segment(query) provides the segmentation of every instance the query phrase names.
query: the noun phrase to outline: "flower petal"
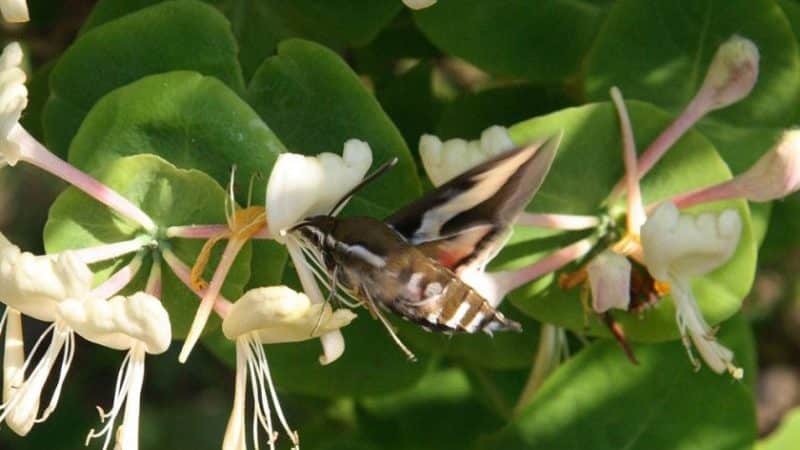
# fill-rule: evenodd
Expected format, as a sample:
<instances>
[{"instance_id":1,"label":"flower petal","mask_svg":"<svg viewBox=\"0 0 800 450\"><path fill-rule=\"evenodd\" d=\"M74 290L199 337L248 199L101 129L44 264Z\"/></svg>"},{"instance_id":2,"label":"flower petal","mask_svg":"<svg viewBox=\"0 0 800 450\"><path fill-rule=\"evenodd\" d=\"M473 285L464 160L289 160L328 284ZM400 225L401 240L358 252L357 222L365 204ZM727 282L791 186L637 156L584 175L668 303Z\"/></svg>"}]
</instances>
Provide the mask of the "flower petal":
<instances>
[{"instance_id":1,"label":"flower petal","mask_svg":"<svg viewBox=\"0 0 800 450\"><path fill-rule=\"evenodd\" d=\"M29 15L28 8L26 0L0 0L0 11L5 21L12 23L26 22L30 20Z\"/></svg>"},{"instance_id":2,"label":"flower petal","mask_svg":"<svg viewBox=\"0 0 800 450\"><path fill-rule=\"evenodd\" d=\"M498 154L512 149L514 145L507 130L503 127L495 125L483 131L480 140L468 141L458 138L452 139L442 142L438 137L431 135L422 135L419 142L419 152L426 172L434 185L439 186L460 174Z\"/></svg>"},{"instance_id":3,"label":"flower petal","mask_svg":"<svg viewBox=\"0 0 800 450\"><path fill-rule=\"evenodd\" d=\"M613 308L627 310L630 302L630 289L631 263L626 257L611 250L605 250L592 259L587 268L591 290L593 311L603 313Z\"/></svg>"}]
</instances>

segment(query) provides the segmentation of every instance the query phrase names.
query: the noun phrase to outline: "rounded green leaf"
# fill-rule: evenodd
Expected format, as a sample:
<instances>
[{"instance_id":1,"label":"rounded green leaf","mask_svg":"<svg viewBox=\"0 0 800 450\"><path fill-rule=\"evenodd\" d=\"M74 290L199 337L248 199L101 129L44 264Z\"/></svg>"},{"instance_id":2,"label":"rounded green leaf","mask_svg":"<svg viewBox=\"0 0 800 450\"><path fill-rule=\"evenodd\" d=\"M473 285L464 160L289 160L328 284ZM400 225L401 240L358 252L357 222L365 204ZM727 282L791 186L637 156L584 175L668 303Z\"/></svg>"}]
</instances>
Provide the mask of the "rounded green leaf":
<instances>
[{"instance_id":1,"label":"rounded green leaf","mask_svg":"<svg viewBox=\"0 0 800 450\"><path fill-rule=\"evenodd\" d=\"M510 425L477 447L483 449L511 448L522 450L546 449L639 450L728 450L752 448L756 437L755 414L752 395L745 385L731 381L704 368L698 373L694 371L681 345L677 343L650 344L636 347L639 366L632 365L613 342L604 341L592 344L567 362L547 379L531 403Z\"/></svg>"},{"instance_id":2,"label":"rounded green leaf","mask_svg":"<svg viewBox=\"0 0 800 450\"><path fill-rule=\"evenodd\" d=\"M800 442L800 407L795 409L786 414L778 429L757 444L756 450L792 450L796 448L798 442Z\"/></svg>"},{"instance_id":3,"label":"rounded green leaf","mask_svg":"<svg viewBox=\"0 0 800 450\"><path fill-rule=\"evenodd\" d=\"M511 128L512 139L519 143L564 132L556 160L542 187L529 207L529 211L586 214L598 214L607 210L604 203L613 186L623 176L622 147L615 110L608 102L567 109L518 124ZM750 226L750 215L745 201L735 200L694 207L690 212L711 211L733 208L738 211L743 223L743 232L738 248L729 262L710 274L693 280L693 289L707 320L714 324L726 319L738 310L753 281L756 261L756 246ZM643 196L647 205L692 189L731 178L730 172L711 144L698 132L690 132L678 142L642 181ZM511 294L513 303L540 321L557 324L578 331L583 331L588 318L590 333L607 333L605 326L593 317L586 317L580 302L580 288L565 292L556 284L556 275L547 275ZM503 267L522 267L583 236L579 233L560 233L550 230L516 227L512 239L497 259ZM653 341L678 338L674 306L669 298L663 298L657 306L640 315L624 312L613 312L613 317L622 325L628 338L635 341ZM669 115L650 105L632 100L628 105L637 143L648 143L669 123ZM576 270L578 266L573 264L564 271Z\"/></svg>"},{"instance_id":4,"label":"rounded green leaf","mask_svg":"<svg viewBox=\"0 0 800 450\"><path fill-rule=\"evenodd\" d=\"M226 18L212 7L196 1L179 0L162 3L127 15L97 27L82 35L60 58L50 76L51 96L45 108L44 127L48 143L55 152L64 156L83 119L95 102L110 91L147 75L174 70L192 70L218 78L237 91L243 91L243 81L237 58L237 46Z\"/></svg>"},{"instance_id":5,"label":"rounded green leaf","mask_svg":"<svg viewBox=\"0 0 800 450\"><path fill-rule=\"evenodd\" d=\"M648 101L676 113L683 108L700 87L711 60L719 45L735 34L749 38L758 46L760 55L759 79L753 91L745 100L715 113L710 117L741 126L782 126L793 123L798 118L797 101L800 96L800 53L788 21L779 6L773 0L733 0L722 2L710 0L683 0L660 2L643 2L635 0L622 0L614 4L589 56L586 65L585 88L588 99L605 100L610 86L617 85L627 97Z\"/></svg>"},{"instance_id":6,"label":"rounded green leaf","mask_svg":"<svg viewBox=\"0 0 800 450\"><path fill-rule=\"evenodd\" d=\"M230 181L232 167L236 165L235 189L242 204L247 201L251 177L256 177L253 189L254 202L262 202L268 177L277 155L284 150L283 145L252 109L224 84L217 79L194 72L171 72L149 76L109 93L92 108L70 146L70 162L86 170L93 170L121 157L134 154L149 153L158 155L179 167L202 170L224 186Z\"/></svg>"},{"instance_id":7,"label":"rounded green leaf","mask_svg":"<svg viewBox=\"0 0 800 450\"><path fill-rule=\"evenodd\" d=\"M138 155L112 161L101 170L94 173L97 179L118 192L151 216L160 229L159 248L171 248L189 267L193 264L203 244L202 240L167 239L162 236L165 227L183 225L225 223L224 204L227 193L211 178L200 171L179 169L154 155ZM110 209L75 188L69 188L60 195L51 207L44 233L44 241L48 254L71 249L80 249L132 239L144 233L138 226L113 213ZM163 286L161 299L170 315L174 339L185 336L200 300L178 280L167 266L162 264ZM222 294L233 301L239 297L250 276L251 245L247 244L237 258L223 286ZM130 260L130 256L94 265L97 282L102 281ZM142 290L150 269L153 255L158 249L147 251L148 256L138 275L125 292ZM221 244L215 251L205 273L206 280L210 279L222 248ZM219 319L213 318L207 330L219 325Z\"/></svg>"},{"instance_id":8,"label":"rounded green leaf","mask_svg":"<svg viewBox=\"0 0 800 450\"><path fill-rule=\"evenodd\" d=\"M421 190L413 161L400 134L375 99L365 88L357 76L338 55L326 48L310 42L294 39L282 42L278 49L278 55L267 59L254 76L248 91L248 101L264 120L275 132L290 151L313 155L323 152L341 153L345 141L354 138L366 141L372 147L374 165L382 164L394 157L400 158L398 165L378 180L366 187L356 195L349 211L376 214L385 214L416 198Z\"/></svg>"},{"instance_id":9,"label":"rounded green leaf","mask_svg":"<svg viewBox=\"0 0 800 450\"><path fill-rule=\"evenodd\" d=\"M501 3L481 0L439 0L435 5L415 13L417 24L433 43L446 52L465 59L483 69L495 74L519 77L534 81L558 81L577 73L582 59L589 47L604 17L604 9L589 2L577 1L553 0L545 2L532 2L528 0L506 0Z\"/></svg>"}]
</instances>

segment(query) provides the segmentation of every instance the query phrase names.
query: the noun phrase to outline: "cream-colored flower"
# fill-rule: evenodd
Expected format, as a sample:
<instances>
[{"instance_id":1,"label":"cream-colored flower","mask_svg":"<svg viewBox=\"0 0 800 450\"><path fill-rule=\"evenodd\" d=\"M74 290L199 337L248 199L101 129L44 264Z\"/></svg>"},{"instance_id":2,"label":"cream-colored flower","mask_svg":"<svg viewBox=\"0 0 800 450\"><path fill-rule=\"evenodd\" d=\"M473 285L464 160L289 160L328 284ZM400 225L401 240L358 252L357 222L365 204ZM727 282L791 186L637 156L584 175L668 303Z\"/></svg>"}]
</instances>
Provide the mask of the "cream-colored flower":
<instances>
[{"instance_id":1,"label":"cream-colored flower","mask_svg":"<svg viewBox=\"0 0 800 450\"><path fill-rule=\"evenodd\" d=\"M477 165L501 153L512 149L514 145L505 127L495 125L484 130L479 140L472 141L456 138L443 142L436 136L426 134L420 137L419 151L425 170L434 186L439 186Z\"/></svg>"},{"instance_id":2,"label":"cream-colored flower","mask_svg":"<svg viewBox=\"0 0 800 450\"><path fill-rule=\"evenodd\" d=\"M269 179L266 194L267 218L271 232L276 239L282 241L281 232L303 219L314 215L325 214L348 192L362 180L372 163L372 153L368 143L352 139L345 142L342 156L331 153L322 153L314 157L291 153L280 154L274 166Z\"/></svg>"},{"instance_id":3,"label":"cream-colored flower","mask_svg":"<svg viewBox=\"0 0 800 450\"><path fill-rule=\"evenodd\" d=\"M698 93L698 97L709 101L708 111L723 108L744 98L751 92L758 78L760 57L758 49L752 41L735 34L720 46L714 56L703 83Z\"/></svg>"},{"instance_id":4,"label":"cream-colored flower","mask_svg":"<svg viewBox=\"0 0 800 450\"><path fill-rule=\"evenodd\" d=\"M171 341L171 327L168 314L158 299L146 293L139 292L127 297L116 296L108 300L90 297L83 300L70 299L59 304L59 312L63 321L84 338L100 345L119 350L126 350L127 354L119 370L112 409L107 413L100 410L102 420L105 424L99 432L91 431L87 437L87 444L93 438L105 436L103 450L107 449L114 434L114 423L124 403L125 409L123 421L117 432L115 450L138 450L138 428L141 392L144 378L145 354L159 354L166 351Z\"/></svg>"},{"instance_id":5,"label":"cream-colored flower","mask_svg":"<svg viewBox=\"0 0 800 450\"><path fill-rule=\"evenodd\" d=\"M303 219L315 215L328 213L344 195L352 189L363 179L372 163L372 151L367 143L352 139L345 142L343 156L327 153L312 157L288 153L280 155L269 178L266 195L267 219L273 237L280 242L284 242L296 269L304 291L309 297L312 303L323 303L325 299L298 241L290 236L283 237L283 232ZM345 347L343 336L337 329L320 336L324 354L320 358L321 364L329 364L340 357Z\"/></svg>"},{"instance_id":6,"label":"cream-colored flower","mask_svg":"<svg viewBox=\"0 0 800 450\"><path fill-rule=\"evenodd\" d=\"M35 422L45 420L55 408L74 353L74 336L72 330L58 318L58 304L69 298L82 298L91 290L92 274L88 267L70 252L52 255L35 255L22 251L0 234L0 298L9 308L39 320L52 323L35 344L35 349L50 335L50 344L42 357L35 365L26 380L25 375L36 352L31 353L22 368L15 367L15 379L10 381L16 390L8 395L0 409L0 421L5 420L14 431L21 435L27 434ZM42 390L54 366L61 355L58 381L48 406L38 419L37 417ZM9 369L13 369L18 362L9 361ZM18 336L12 335L12 340Z\"/></svg>"},{"instance_id":7,"label":"cream-colored flower","mask_svg":"<svg viewBox=\"0 0 800 450\"><path fill-rule=\"evenodd\" d=\"M613 308L627 310L630 303L630 290L631 264L627 257L612 250L608 249L593 258L586 267L592 295L592 308L595 312L603 313Z\"/></svg>"},{"instance_id":8,"label":"cream-colored flower","mask_svg":"<svg viewBox=\"0 0 800 450\"><path fill-rule=\"evenodd\" d=\"M332 310L327 303L312 303L307 296L284 286L256 288L247 292L232 306L222 326L225 336L236 342L237 365L234 403L223 443L223 450L243 450L247 448L245 426L245 408L248 378L254 405L253 440L258 449L258 426L267 433L270 448L274 450L277 434L273 428L270 401L280 422L297 449L299 445L299 436L289 426L282 411L271 377L263 344L303 341L324 335L347 325L357 316L348 309Z\"/></svg>"},{"instance_id":9,"label":"cream-colored flower","mask_svg":"<svg viewBox=\"0 0 800 450\"><path fill-rule=\"evenodd\" d=\"M9 139L12 130L17 124L23 111L27 105L28 93L25 85L26 74L20 67L23 59L23 55L20 45L13 41L5 47L0 57L0 165L4 164L15 165L20 158L20 150L18 144Z\"/></svg>"},{"instance_id":10,"label":"cream-colored flower","mask_svg":"<svg viewBox=\"0 0 800 450\"><path fill-rule=\"evenodd\" d=\"M743 197L756 202L766 202L784 197L800 189L800 130L787 130L778 143L771 150L766 153L749 169L735 178L731 182Z\"/></svg>"},{"instance_id":11,"label":"cream-colored flower","mask_svg":"<svg viewBox=\"0 0 800 450\"><path fill-rule=\"evenodd\" d=\"M0 11L5 21L13 23L25 22L29 21L29 14L26 0L0 0Z\"/></svg>"},{"instance_id":12,"label":"cream-colored flower","mask_svg":"<svg viewBox=\"0 0 800 450\"><path fill-rule=\"evenodd\" d=\"M691 360L697 365L689 347L692 341L704 360L715 372L720 373L726 370L736 379L743 377L742 369L733 365L734 353L716 341L713 330L704 319L691 289L691 279L709 273L722 265L730 259L738 245L742 229L741 217L735 210L726 210L719 214L706 213L696 216L681 213L674 204L667 202L657 208L642 228L642 244L644 252L644 261L649 271L656 279L668 282L677 311L677 321Z\"/></svg>"}]
</instances>

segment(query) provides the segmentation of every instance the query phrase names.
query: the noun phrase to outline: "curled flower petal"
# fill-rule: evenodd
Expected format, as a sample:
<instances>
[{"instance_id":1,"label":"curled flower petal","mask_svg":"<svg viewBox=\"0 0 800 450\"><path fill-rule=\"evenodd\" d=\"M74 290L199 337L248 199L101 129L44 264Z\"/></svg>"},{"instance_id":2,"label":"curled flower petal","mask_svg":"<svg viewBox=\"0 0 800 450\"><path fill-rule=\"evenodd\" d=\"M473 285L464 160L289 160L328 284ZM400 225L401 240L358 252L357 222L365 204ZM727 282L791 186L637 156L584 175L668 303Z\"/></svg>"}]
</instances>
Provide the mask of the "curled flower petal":
<instances>
[{"instance_id":1,"label":"curled flower petal","mask_svg":"<svg viewBox=\"0 0 800 450\"><path fill-rule=\"evenodd\" d=\"M59 312L63 320L82 337L94 343L118 350L128 350L142 342L146 353L159 354L167 350L171 341L171 328L168 314L159 300L151 295L142 292L138 292L128 297L116 296L108 300L91 297L81 300L69 299L59 304Z\"/></svg>"},{"instance_id":2,"label":"curled flower petal","mask_svg":"<svg viewBox=\"0 0 800 450\"><path fill-rule=\"evenodd\" d=\"M27 252L23 252L0 234L0 298L3 302L24 314L42 321L53 322L57 320L57 304L68 298L84 298L91 289L92 273L88 267L69 252L57 254L37 256Z\"/></svg>"},{"instance_id":3,"label":"curled flower petal","mask_svg":"<svg viewBox=\"0 0 800 450\"><path fill-rule=\"evenodd\" d=\"M645 264L656 279L667 280L670 275L678 278L701 276L724 264L732 255L738 244L742 228L741 218L735 210L726 210L719 214L706 213L695 216L682 214L672 202L665 202L656 209L643 226L641 238Z\"/></svg>"},{"instance_id":4,"label":"curled flower petal","mask_svg":"<svg viewBox=\"0 0 800 450\"><path fill-rule=\"evenodd\" d=\"M419 144L419 152L426 172L435 186L440 186L456 176L498 154L512 149L514 145L506 129L495 125L483 131L480 140L470 141L456 138L442 142L438 137L431 135L422 135Z\"/></svg>"},{"instance_id":5,"label":"curled flower petal","mask_svg":"<svg viewBox=\"0 0 800 450\"><path fill-rule=\"evenodd\" d=\"M351 139L345 143L342 156L326 152L314 157L290 153L281 154L273 167L268 183L266 192L267 218L271 232L275 238L281 240L280 231L292 226L304 218L314 215L327 213L343 196L360 182L372 163L372 153L368 144L362 141Z\"/></svg>"},{"instance_id":6,"label":"curled flower petal","mask_svg":"<svg viewBox=\"0 0 800 450\"><path fill-rule=\"evenodd\" d=\"M755 44L750 40L735 34L720 46L714 56L698 95L709 100L708 110L720 109L740 100L749 94L757 81L759 68L759 51Z\"/></svg>"},{"instance_id":7,"label":"curled flower petal","mask_svg":"<svg viewBox=\"0 0 800 450\"><path fill-rule=\"evenodd\" d=\"M5 21L12 23L26 22L30 20L29 15L28 8L26 0L0 0L0 11Z\"/></svg>"},{"instance_id":8,"label":"curled flower petal","mask_svg":"<svg viewBox=\"0 0 800 450\"><path fill-rule=\"evenodd\" d=\"M605 250L592 259L586 267L591 289L593 311L603 313L613 308L627 310L630 302L630 292L631 262L624 256L611 250Z\"/></svg>"},{"instance_id":9,"label":"curled flower petal","mask_svg":"<svg viewBox=\"0 0 800 450\"><path fill-rule=\"evenodd\" d=\"M21 157L19 145L9 140L8 137L12 130L17 124L23 111L27 105L27 89L25 85L26 77L25 72L19 67L23 59L23 54L20 45L13 41L5 47L0 57L0 164L15 165Z\"/></svg>"},{"instance_id":10,"label":"curled flower petal","mask_svg":"<svg viewBox=\"0 0 800 450\"><path fill-rule=\"evenodd\" d=\"M403 2L408 8L417 10L426 8L431 6L435 4L438 0L403 0Z\"/></svg>"},{"instance_id":11,"label":"curled flower petal","mask_svg":"<svg viewBox=\"0 0 800 450\"><path fill-rule=\"evenodd\" d=\"M271 343L296 342L307 340L348 325L357 316L352 311L345 309L333 311L329 305L324 303L312 304L305 294L296 292L286 286L272 286L253 289L245 293L231 308L227 317L223 322L223 333L230 339L234 339L245 334L256 333L259 342L267 344Z\"/></svg>"}]
</instances>

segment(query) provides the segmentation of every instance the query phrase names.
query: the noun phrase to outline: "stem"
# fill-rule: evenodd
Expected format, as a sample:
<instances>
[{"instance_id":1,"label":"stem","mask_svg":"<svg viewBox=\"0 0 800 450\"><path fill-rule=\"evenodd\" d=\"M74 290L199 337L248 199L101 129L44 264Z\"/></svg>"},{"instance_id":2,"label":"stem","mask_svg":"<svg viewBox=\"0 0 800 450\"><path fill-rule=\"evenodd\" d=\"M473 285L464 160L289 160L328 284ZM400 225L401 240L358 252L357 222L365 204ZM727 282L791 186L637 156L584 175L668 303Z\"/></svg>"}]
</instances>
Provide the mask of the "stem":
<instances>
[{"instance_id":1,"label":"stem","mask_svg":"<svg viewBox=\"0 0 800 450\"><path fill-rule=\"evenodd\" d=\"M623 149L623 159L625 167L625 179L627 190L627 228L628 232L636 236L640 235L640 230L646 219L646 214L643 206L637 167L637 158L634 135L628 112L621 93L618 88L612 87L610 93L613 103L615 104L620 122L620 129L622 137Z\"/></svg>"},{"instance_id":2,"label":"stem","mask_svg":"<svg viewBox=\"0 0 800 450\"><path fill-rule=\"evenodd\" d=\"M201 298L205 296L207 289L201 289L197 290L191 285L190 268L184 263L170 250L163 250L162 255L164 260L179 280L191 291ZM232 303L220 294L217 299L214 305L214 309L221 318L226 318Z\"/></svg>"},{"instance_id":3,"label":"stem","mask_svg":"<svg viewBox=\"0 0 800 450\"><path fill-rule=\"evenodd\" d=\"M583 215L560 214L544 213L531 213L523 212L514 224L518 225L545 228L549 228L565 230L578 230L589 229L598 226L600 222L599 218L595 216Z\"/></svg>"},{"instance_id":4,"label":"stem","mask_svg":"<svg viewBox=\"0 0 800 450\"><path fill-rule=\"evenodd\" d=\"M698 94L681 113L644 151L639 158L638 163L638 178L642 179L673 145L698 121L708 112L707 106L708 102L705 94L702 95ZM623 192L624 188L623 179L615 187L610 197L615 198Z\"/></svg>"},{"instance_id":5,"label":"stem","mask_svg":"<svg viewBox=\"0 0 800 450\"><path fill-rule=\"evenodd\" d=\"M231 237L227 244L209 285L202 299L190 328L179 356L179 363L185 363L194 346L199 338L208 319L225 280L239 252L246 243L247 239L239 239Z\"/></svg>"},{"instance_id":6,"label":"stem","mask_svg":"<svg viewBox=\"0 0 800 450\"><path fill-rule=\"evenodd\" d=\"M71 253L76 256L79 260L85 264L91 264L113 259L137 251L153 241L149 236L145 238L140 237L120 242L75 250L71 250Z\"/></svg>"},{"instance_id":7,"label":"stem","mask_svg":"<svg viewBox=\"0 0 800 450\"><path fill-rule=\"evenodd\" d=\"M167 228L166 233L167 237L174 238L197 239L209 239L230 231L229 226L225 224L213 224L209 225L197 225L175 226ZM268 239L272 238L266 225L250 237L256 239Z\"/></svg>"},{"instance_id":8,"label":"stem","mask_svg":"<svg viewBox=\"0 0 800 450\"><path fill-rule=\"evenodd\" d=\"M742 193L737 189L736 178L730 180L675 196L670 200L680 209L685 209L699 204L742 197ZM649 205L648 209L652 206L656 205Z\"/></svg>"},{"instance_id":9,"label":"stem","mask_svg":"<svg viewBox=\"0 0 800 450\"><path fill-rule=\"evenodd\" d=\"M129 284L138 272L142 264L142 255L140 254L132 259L130 263L115 273L105 281L91 291L90 295L100 298L106 299L111 297L116 294Z\"/></svg>"},{"instance_id":10,"label":"stem","mask_svg":"<svg viewBox=\"0 0 800 450\"><path fill-rule=\"evenodd\" d=\"M117 212L122 216L135 222L152 234L156 231L157 227L153 220L144 212L128 200L109 187L54 155L41 144L21 126L17 123L10 133L8 139L17 143L20 147L22 159L66 181Z\"/></svg>"},{"instance_id":11,"label":"stem","mask_svg":"<svg viewBox=\"0 0 800 450\"><path fill-rule=\"evenodd\" d=\"M489 274L493 277L501 292L501 297L521 286L538 278L544 275L555 271L587 254L594 245L594 238L586 238L554 252L538 261L526 267L519 269Z\"/></svg>"}]
</instances>

